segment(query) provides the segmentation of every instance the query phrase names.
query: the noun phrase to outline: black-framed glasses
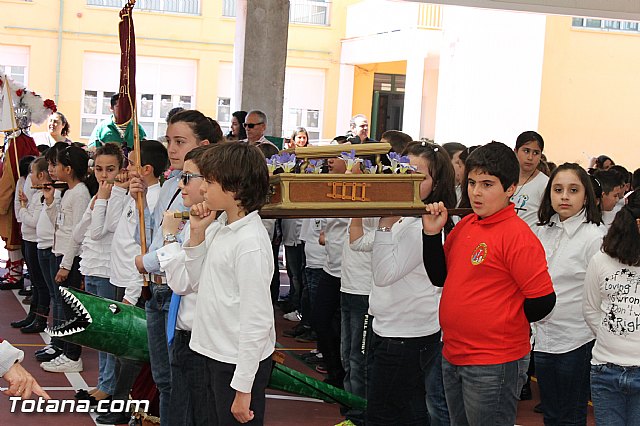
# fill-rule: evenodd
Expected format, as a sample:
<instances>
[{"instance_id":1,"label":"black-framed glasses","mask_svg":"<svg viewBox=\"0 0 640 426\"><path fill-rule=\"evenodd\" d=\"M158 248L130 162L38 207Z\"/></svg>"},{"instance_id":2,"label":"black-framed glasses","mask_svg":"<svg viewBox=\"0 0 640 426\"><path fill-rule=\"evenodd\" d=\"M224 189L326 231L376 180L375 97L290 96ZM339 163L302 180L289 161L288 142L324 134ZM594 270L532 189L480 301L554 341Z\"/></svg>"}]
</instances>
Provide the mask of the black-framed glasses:
<instances>
[{"instance_id":1,"label":"black-framed glasses","mask_svg":"<svg viewBox=\"0 0 640 426\"><path fill-rule=\"evenodd\" d=\"M242 125L246 128L252 129L256 126L259 125L264 124L264 122L256 123L246 123L246 122Z\"/></svg>"},{"instance_id":2,"label":"black-framed glasses","mask_svg":"<svg viewBox=\"0 0 640 426\"><path fill-rule=\"evenodd\" d=\"M191 179L196 178L204 178L204 176L199 174L192 173L186 172L182 172L180 176L180 178L184 186L188 185Z\"/></svg>"}]
</instances>

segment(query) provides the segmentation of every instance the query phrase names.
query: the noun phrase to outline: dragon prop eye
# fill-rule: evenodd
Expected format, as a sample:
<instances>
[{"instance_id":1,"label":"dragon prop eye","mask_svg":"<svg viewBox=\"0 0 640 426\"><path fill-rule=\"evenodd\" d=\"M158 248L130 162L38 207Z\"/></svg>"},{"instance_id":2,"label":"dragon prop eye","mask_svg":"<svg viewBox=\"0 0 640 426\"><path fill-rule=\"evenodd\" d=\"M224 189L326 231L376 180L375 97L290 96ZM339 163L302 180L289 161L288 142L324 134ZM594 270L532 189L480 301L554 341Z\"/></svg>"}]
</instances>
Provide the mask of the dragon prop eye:
<instances>
[{"instance_id":1,"label":"dragon prop eye","mask_svg":"<svg viewBox=\"0 0 640 426\"><path fill-rule=\"evenodd\" d=\"M117 314L120 313L121 310L120 309L117 305L112 303L112 304L109 305L109 309L113 314Z\"/></svg>"}]
</instances>

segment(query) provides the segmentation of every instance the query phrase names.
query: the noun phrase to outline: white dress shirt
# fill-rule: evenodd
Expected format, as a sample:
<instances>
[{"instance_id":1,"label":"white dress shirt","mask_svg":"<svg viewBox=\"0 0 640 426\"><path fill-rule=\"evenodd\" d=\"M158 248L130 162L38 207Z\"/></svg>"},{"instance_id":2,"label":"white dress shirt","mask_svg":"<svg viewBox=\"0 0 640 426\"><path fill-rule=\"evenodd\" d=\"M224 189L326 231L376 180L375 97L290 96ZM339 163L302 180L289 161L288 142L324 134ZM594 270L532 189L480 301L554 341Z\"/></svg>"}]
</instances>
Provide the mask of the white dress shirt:
<instances>
[{"instance_id":1,"label":"white dress shirt","mask_svg":"<svg viewBox=\"0 0 640 426\"><path fill-rule=\"evenodd\" d=\"M535 329L535 351L560 354L569 352L593 340L595 336L585 322L582 313L582 299L584 280L589 261L600 249L604 232L604 226L586 222L586 214L582 211L576 215L561 222L557 214L552 217L548 225L536 227L535 231L545 250L549 270L556 296L556 303L554 309L547 317L533 325Z\"/></svg>"},{"instance_id":2,"label":"white dress shirt","mask_svg":"<svg viewBox=\"0 0 640 426\"><path fill-rule=\"evenodd\" d=\"M260 362L273 354L275 343L275 324L270 289L274 268L273 252L270 240L257 212L256 210L228 225L225 212L219 217L220 226L215 228L209 227L202 243L194 247L185 246L187 272L191 287L198 292L190 349L217 361L237 365L230 385L233 389L246 393L250 392Z\"/></svg>"},{"instance_id":3,"label":"white dress shirt","mask_svg":"<svg viewBox=\"0 0 640 426\"><path fill-rule=\"evenodd\" d=\"M372 327L375 333L383 337L421 337L431 335L440 330L438 315L441 289L434 286L427 275L424 265L421 247L422 241L422 225L421 218L405 217L393 225L390 232L376 231L372 256L374 285L369 300L371 313L374 317Z\"/></svg>"}]
</instances>

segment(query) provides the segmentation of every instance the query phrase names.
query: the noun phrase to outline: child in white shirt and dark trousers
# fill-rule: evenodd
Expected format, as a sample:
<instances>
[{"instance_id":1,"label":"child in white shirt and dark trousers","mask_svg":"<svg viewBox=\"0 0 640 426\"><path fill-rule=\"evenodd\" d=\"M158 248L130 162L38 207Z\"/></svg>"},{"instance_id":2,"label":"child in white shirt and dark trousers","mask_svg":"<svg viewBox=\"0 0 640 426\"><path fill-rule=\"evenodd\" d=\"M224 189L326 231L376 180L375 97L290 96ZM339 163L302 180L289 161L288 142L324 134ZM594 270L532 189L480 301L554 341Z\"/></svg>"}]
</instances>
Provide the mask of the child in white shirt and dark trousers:
<instances>
[{"instance_id":1,"label":"child in white shirt and dark trousers","mask_svg":"<svg viewBox=\"0 0 640 426\"><path fill-rule=\"evenodd\" d=\"M67 287L80 288L82 278L79 270L80 254L80 245L73 240L72 235L73 230L80 222L85 210L91 199L91 195L84 182L87 177L89 156L82 148L71 146L57 153L57 162L54 168L54 173L50 173L52 177L68 184L69 189L65 191L59 204L54 202L54 187L48 187L43 188L46 205L46 211L51 223L55 225L54 242L52 251L56 258L56 262L52 264L50 272L54 282L60 287ZM83 370L81 356L81 346L66 341L63 346L63 353L53 360L41 364L42 369L52 372L79 372ZM61 323L71 315L70 308L66 307L57 288L56 294L52 295L54 311L54 325Z\"/></svg>"},{"instance_id":2,"label":"child in white shirt and dark trousers","mask_svg":"<svg viewBox=\"0 0 640 426\"><path fill-rule=\"evenodd\" d=\"M274 264L270 239L261 221L257 211L265 202L269 186L269 181L265 158L259 149L248 144L222 143L209 150L195 161L203 177L201 188L205 201L191 207L190 238L185 244L186 265L192 288L198 292L190 348L208 357L205 373L211 399L210 425L228 425L248 423L260 425L264 423L265 392L272 368L271 356L275 346L275 326L270 287ZM219 218L220 226L209 226L215 219L214 210L223 211Z\"/></svg>"}]
</instances>

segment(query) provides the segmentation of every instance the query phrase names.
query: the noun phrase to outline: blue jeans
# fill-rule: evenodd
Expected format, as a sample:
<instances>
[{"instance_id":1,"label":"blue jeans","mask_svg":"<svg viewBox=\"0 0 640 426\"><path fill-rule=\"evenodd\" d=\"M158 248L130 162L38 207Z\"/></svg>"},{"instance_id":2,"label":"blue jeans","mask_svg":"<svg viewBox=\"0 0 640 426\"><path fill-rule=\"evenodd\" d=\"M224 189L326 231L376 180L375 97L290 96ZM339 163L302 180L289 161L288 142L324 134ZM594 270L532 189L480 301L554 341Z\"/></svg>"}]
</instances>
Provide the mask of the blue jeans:
<instances>
[{"instance_id":1,"label":"blue jeans","mask_svg":"<svg viewBox=\"0 0 640 426\"><path fill-rule=\"evenodd\" d=\"M627 426L638 424L640 417L640 367L624 367L613 364L591 365L591 395L594 407L596 425L601 426Z\"/></svg>"},{"instance_id":2,"label":"blue jeans","mask_svg":"<svg viewBox=\"0 0 640 426\"><path fill-rule=\"evenodd\" d=\"M24 240L24 259L29 270L31 285L32 283L32 300L30 308L30 312L37 313L44 316L47 316L49 312L51 298L49 292L48 286L43 275L38 258L38 254L37 243Z\"/></svg>"},{"instance_id":3,"label":"blue jeans","mask_svg":"<svg viewBox=\"0 0 640 426\"><path fill-rule=\"evenodd\" d=\"M529 353L521 359L501 364L485 365L473 365L457 366L450 363L443 357L442 362L444 386L451 424L476 426L489 425L514 425L516 420L517 404L522 387L527 378L526 374L529 362Z\"/></svg>"},{"instance_id":4,"label":"blue jeans","mask_svg":"<svg viewBox=\"0 0 640 426\"><path fill-rule=\"evenodd\" d=\"M115 370L116 357L112 354L100 351L99 354L99 372L97 389L109 395L113 395L115 390L116 381ZM85 276L85 290L90 293L110 300L116 300L116 287L111 284L108 278L93 276Z\"/></svg>"},{"instance_id":5,"label":"blue jeans","mask_svg":"<svg viewBox=\"0 0 640 426\"><path fill-rule=\"evenodd\" d=\"M427 424L429 420L426 403L425 378L429 372L440 341L440 332L429 336L413 338L392 338L382 337L374 333L371 337L368 356L367 399L368 400L366 417L368 426L386 426L394 424L421 426Z\"/></svg>"},{"instance_id":6,"label":"blue jeans","mask_svg":"<svg viewBox=\"0 0 640 426\"><path fill-rule=\"evenodd\" d=\"M363 342L365 322L369 305L369 295L358 295L341 292L341 347L342 363L345 371L344 384L344 389L351 393L364 398L366 396L365 377L365 369L366 363L365 346ZM364 421L364 413L359 410L351 410L346 413L346 418L357 424L362 424Z\"/></svg>"},{"instance_id":7,"label":"blue jeans","mask_svg":"<svg viewBox=\"0 0 640 426\"><path fill-rule=\"evenodd\" d=\"M158 285L150 282L151 298L146 301L145 308L147 323L149 353L152 375L160 394L160 419L169 419L169 408L171 389L171 380L170 359L166 331L169 307L172 294L171 289L166 285Z\"/></svg>"},{"instance_id":8,"label":"blue jeans","mask_svg":"<svg viewBox=\"0 0 640 426\"><path fill-rule=\"evenodd\" d=\"M57 265L55 257L52 252L50 247L46 249L38 249L37 252L38 260L48 291L52 308L50 312L54 312L55 300L58 296L59 292L50 272L52 268L52 263ZM58 338L51 338L51 344L59 348L63 347L64 342ZM53 318L55 323L55 314L52 314Z\"/></svg>"},{"instance_id":9,"label":"blue jeans","mask_svg":"<svg viewBox=\"0 0 640 426\"><path fill-rule=\"evenodd\" d=\"M322 272L322 268L305 268L304 273L305 279L301 299L301 308L300 312L302 316L302 324L306 326L311 326L311 320L312 312L317 292L318 285Z\"/></svg>"},{"instance_id":10,"label":"blue jeans","mask_svg":"<svg viewBox=\"0 0 640 426\"><path fill-rule=\"evenodd\" d=\"M541 402L544 408L544 419L545 425L586 425L587 415L587 407L589 395L589 377L591 353L594 342L592 341L572 351L561 354L555 354L535 351L534 356L538 385L540 390Z\"/></svg>"},{"instance_id":11,"label":"blue jeans","mask_svg":"<svg viewBox=\"0 0 640 426\"><path fill-rule=\"evenodd\" d=\"M193 351L189 347L191 332L187 331L176 330L174 339L170 348L171 354L171 391L169 417L167 424L171 426L175 425L184 426L199 425L208 426L209 410L208 406L211 400L207 385L206 371L207 357Z\"/></svg>"},{"instance_id":12,"label":"blue jeans","mask_svg":"<svg viewBox=\"0 0 640 426\"><path fill-rule=\"evenodd\" d=\"M55 296L53 296L53 305L54 325L60 324L74 315L71 309L64 304L62 298L59 287L69 287L79 289L82 283L82 276L79 271L79 267L80 257L75 257L73 261L71 269L66 280L60 283L55 283L55 277L58 272L63 256L54 256L54 262L50 263L50 268L51 279L55 287ZM63 342L61 348L64 354L70 359L75 361L80 358L82 350L82 346L69 342Z\"/></svg>"},{"instance_id":13,"label":"blue jeans","mask_svg":"<svg viewBox=\"0 0 640 426\"><path fill-rule=\"evenodd\" d=\"M425 380L426 396L426 402L430 420L429 424L432 426L448 426L450 423L448 408L446 400L443 380L442 361L442 342L439 342L438 348L435 354L433 364L431 369Z\"/></svg>"}]
</instances>

